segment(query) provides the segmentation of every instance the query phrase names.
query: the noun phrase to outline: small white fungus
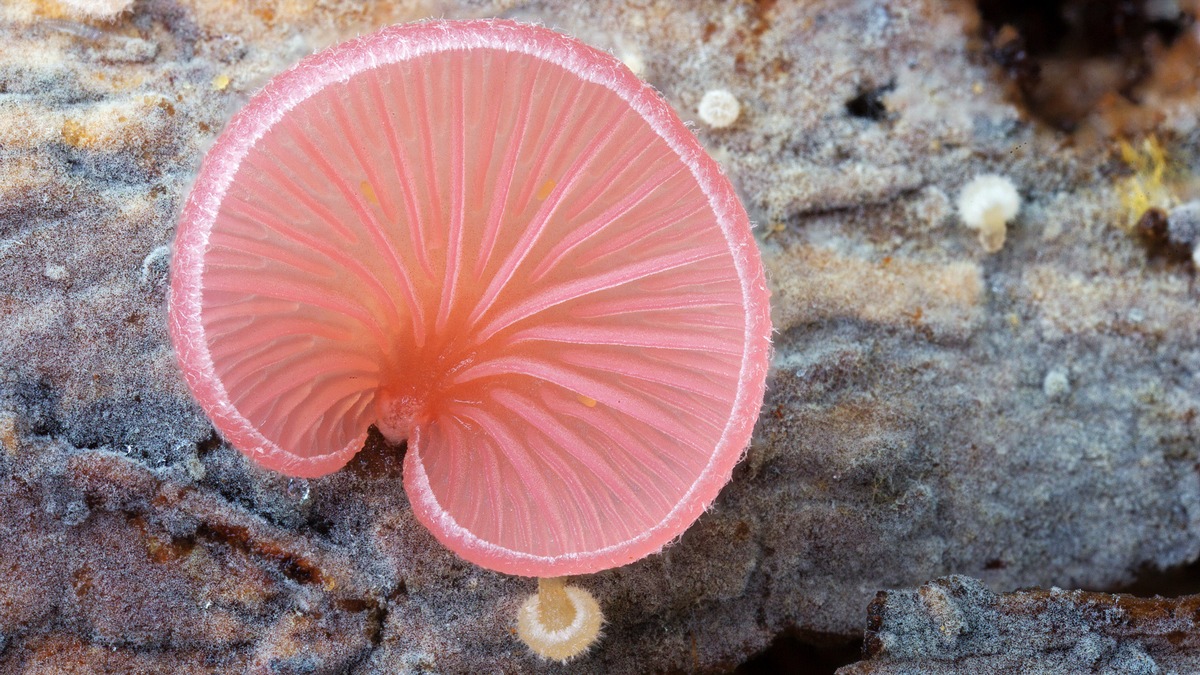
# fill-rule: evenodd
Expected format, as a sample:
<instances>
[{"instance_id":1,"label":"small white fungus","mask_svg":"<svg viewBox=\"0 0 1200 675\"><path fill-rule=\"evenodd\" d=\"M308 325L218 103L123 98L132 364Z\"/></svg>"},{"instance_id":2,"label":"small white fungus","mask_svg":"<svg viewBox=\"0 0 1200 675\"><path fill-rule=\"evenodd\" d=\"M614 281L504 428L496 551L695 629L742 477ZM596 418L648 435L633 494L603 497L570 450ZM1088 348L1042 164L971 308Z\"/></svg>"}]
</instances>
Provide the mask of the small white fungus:
<instances>
[{"instance_id":1,"label":"small white fungus","mask_svg":"<svg viewBox=\"0 0 1200 675\"><path fill-rule=\"evenodd\" d=\"M1060 366L1052 369L1046 374L1043 383L1043 391L1046 397L1050 399L1061 398L1070 392L1070 385L1069 376L1066 368Z\"/></svg>"},{"instance_id":2,"label":"small white fungus","mask_svg":"<svg viewBox=\"0 0 1200 675\"><path fill-rule=\"evenodd\" d=\"M731 92L721 89L707 91L700 101L697 111L700 118L704 123L713 128L725 128L730 126L739 118L741 107L739 101Z\"/></svg>"},{"instance_id":3,"label":"small white fungus","mask_svg":"<svg viewBox=\"0 0 1200 675\"><path fill-rule=\"evenodd\" d=\"M644 78L646 71L646 64L640 52L635 49L623 49L618 52L618 57L634 74L640 78Z\"/></svg>"},{"instance_id":4,"label":"small white fungus","mask_svg":"<svg viewBox=\"0 0 1200 675\"><path fill-rule=\"evenodd\" d=\"M974 177L959 193L957 207L960 218L967 227L978 230L980 243L988 253L994 253L1004 246L1006 231L1006 224L1014 218L1020 209L1021 199L1012 181L1006 177L994 174L985 174Z\"/></svg>"},{"instance_id":5,"label":"small white fungus","mask_svg":"<svg viewBox=\"0 0 1200 675\"><path fill-rule=\"evenodd\" d=\"M68 276L68 272L67 268L61 265L53 264L47 264L44 270L44 275L51 280L59 281L64 279Z\"/></svg>"},{"instance_id":6,"label":"small white fungus","mask_svg":"<svg viewBox=\"0 0 1200 675\"><path fill-rule=\"evenodd\" d=\"M646 72L646 64L640 47L636 42L620 35L614 36L613 52L615 56L639 78L644 79Z\"/></svg>"}]
</instances>

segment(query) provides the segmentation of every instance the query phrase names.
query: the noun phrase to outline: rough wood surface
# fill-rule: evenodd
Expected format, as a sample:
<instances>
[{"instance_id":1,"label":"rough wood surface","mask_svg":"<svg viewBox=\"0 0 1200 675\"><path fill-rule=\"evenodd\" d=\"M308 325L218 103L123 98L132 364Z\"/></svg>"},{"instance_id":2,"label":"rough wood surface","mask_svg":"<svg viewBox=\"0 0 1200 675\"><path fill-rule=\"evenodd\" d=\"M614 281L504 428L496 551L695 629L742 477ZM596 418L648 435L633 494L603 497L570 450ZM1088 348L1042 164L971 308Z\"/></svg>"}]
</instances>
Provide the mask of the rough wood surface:
<instances>
[{"instance_id":1,"label":"rough wood surface","mask_svg":"<svg viewBox=\"0 0 1200 675\"><path fill-rule=\"evenodd\" d=\"M873 594L953 573L972 575L996 591L1032 586L1113 588L1143 569L1176 566L1200 556L1200 299L1191 263L1152 254L1133 233L1120 186L1134 171L1118 151L1118 138L1154 132L1176 172L1167 192L1180 202L1200 196L1193 174L1200 165L1197 28L1182 19L1173 42L1150 40L1148 69L1129 91L1094 98L1070 132L1040 111L1027 65L971 2L926 0L862 1L359 2L347 0L137 0L112 17L86 16L57 0L7 0L0 10L0 554L0 672L237 672L256 663L265 673L528 671L542 668L510 634L517 605L534 584L462 564L415 522L401 489L398 452L375 437L347 470L321 480L293 482L257 469L220 441L181 381L166 333L166 278L175 217L202 155L228 118L265 80L309 52L385 24L432 15L459 18L497 15L545 23L617 54L642 72L687 119L708 89L727 89L740 100L740 118L726 129L695 128L741 192L755 220L775 292L776 362L755 443L713 509L662 555L575 582L595 593L609 617L601 647L574 665L582 672L722 671L764 648L781 632L854 637ZM1025 199L1000 252L989 256L954 214L953 199L971 176L987 172L1010 176ZM1073 83L1061 58L1042 74Z\"/></svg>"}]
</instances>

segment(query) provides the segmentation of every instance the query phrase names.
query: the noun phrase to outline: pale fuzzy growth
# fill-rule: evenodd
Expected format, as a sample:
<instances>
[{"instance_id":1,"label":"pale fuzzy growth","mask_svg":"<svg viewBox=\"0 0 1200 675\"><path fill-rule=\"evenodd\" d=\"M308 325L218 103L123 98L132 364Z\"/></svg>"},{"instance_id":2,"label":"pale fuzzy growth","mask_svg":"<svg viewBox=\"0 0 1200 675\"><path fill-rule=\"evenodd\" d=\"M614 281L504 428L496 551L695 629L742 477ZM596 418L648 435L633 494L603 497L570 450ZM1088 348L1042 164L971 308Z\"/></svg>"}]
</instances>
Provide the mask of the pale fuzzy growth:
<instances>
[{"instance_id":1,"label":"pale fuzzy growth","mask_svg":"<svg viewBox=\"0 0 1200 675\"><path fill-rule=\"evenodd\" d=\"M697 111L700 118L704 123L713 128L725 128L734 124L740 115L741 107L740 102L731 92L721 89L707 91L702 98Z\"/></svg>"},{"instance_id":2,"label":"pale fuzzy growth","mask_svg":"<svg viewBox=\"0 0 1200 675\"><path fill-rule=\"evenodd\" d=\"M1070 392L1070 383L1068 371L1064 368L1060 366L1052 369L1045 375L1043 383L1043 390L1046 397L1052 399L1061 398Z\"/></svg>"},{"instance_id":3,"label":"pale fuzzy growth","mask_svg":"<svg viewBox=\"0 0 1200 675\"><path fill-rule=\"evenodd\" d=\"M44 275L51 280L59 281L65 279L68 275L68 271L64 266L56 264L47 264L44 270Z\"/></svg>"},{"instance_id":4,"label":"pale fuzzy growth","mask_svg":"<svg viewBox=\"0 0 1200 675\"><path fill-rule=\"evenodd\" d=\"M538 583L538 592L527 599L518 612L517 633L521 640L536 654L542 658L565 662L586 652L599 638L604 619L597 601L587 590L574 586L566 586L564 578L539 578Z\"/></svg>"},{"instance_id":5,"label":"pale fuzzy growth","mask_svg":"<svg viewBox=\"0 0 1200 675\"><path fill-rule=\"evenodd\" d=\"M984 249L990 253L994 253L1002 248L1005 240L1007 223L1015 217L1020 208L1021 200L1020 196L1011 180L1006 177L994 174L984 174L975 177L960 192L957 202L957 206L960 217L966 226L979 231L979 240Z\"/></svg>"},{"instance_id":6,"label":"pale fuzzy growth","mask_svg":"<svg viewBox=\"0 0 1200 675\"><path fill-rule=\"evenodd\" d=\"M60 4L72 14L81 19L98 19L110 21L116 19L119 15L128 10L133 4L132 0L59 0Z\"/></svg>"}]
</instances>

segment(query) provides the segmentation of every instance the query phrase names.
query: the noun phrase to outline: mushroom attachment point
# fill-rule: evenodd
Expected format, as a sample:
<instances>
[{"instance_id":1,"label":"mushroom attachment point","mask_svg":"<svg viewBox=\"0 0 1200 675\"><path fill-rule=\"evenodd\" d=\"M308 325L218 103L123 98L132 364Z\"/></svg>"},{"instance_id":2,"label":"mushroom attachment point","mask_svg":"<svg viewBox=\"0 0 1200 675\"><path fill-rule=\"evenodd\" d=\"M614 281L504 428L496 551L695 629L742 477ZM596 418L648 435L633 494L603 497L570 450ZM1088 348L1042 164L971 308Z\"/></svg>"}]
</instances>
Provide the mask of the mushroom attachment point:
<instances>
[{"instance_id":1,"label":"mushroom attachment point","mask_svg":"<svg viewBox=\"0 0 1200 675\"><path fill-rule=\"evenodd\" d=\"M517 635L534 653L543 658L561 662L565 662L584 653L599 639L604 619L597 601L589 592L576 586L567 586L564 578L539 578L537 593L529 597L518 611Z\"/></svg>"}]
</instances>

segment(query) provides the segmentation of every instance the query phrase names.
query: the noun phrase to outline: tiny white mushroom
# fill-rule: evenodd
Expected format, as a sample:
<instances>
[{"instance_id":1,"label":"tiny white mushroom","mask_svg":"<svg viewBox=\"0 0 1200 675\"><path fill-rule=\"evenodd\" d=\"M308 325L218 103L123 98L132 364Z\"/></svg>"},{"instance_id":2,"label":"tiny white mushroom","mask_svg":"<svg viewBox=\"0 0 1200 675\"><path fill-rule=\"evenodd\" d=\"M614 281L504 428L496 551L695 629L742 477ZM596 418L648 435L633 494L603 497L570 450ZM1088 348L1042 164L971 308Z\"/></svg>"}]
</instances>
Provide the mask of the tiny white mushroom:
<instances>
[{"instance_id":1,"label":"tiny white mushroom","mask_svg":"<svg viewBox=\"0 0 1200 675\"><path fill-rule=\"evenodd\" d=\"M987 252L994 253L1002 248L1005 240L1007 223L1015 217L1020 208L1021 202L1020 196L1011 180L1006 177L994 174L984 174L975 177L960 191L956 207L965 226L979 231L979 241Z\"/></svg>"},{"instance_id":2,"label":"tiny white mushroom","mask_svg":"<svg viewBox=\"0 0 1200 675\"><path fill-rule=\"evenodd\" d=\"M1054 399L1061 398L1070 392L1070 384L1068 372L1065 367L1059 366L1048 371L1044 378L1043 385L1043 392L1048 399Z\"/></svg>"},{"instance_id":3,"label":"tiny white mushroom","mask_svg":"<svg viewBox=\"0 0 1200 675\"><path fill-rule=\"evenodd\" d=\"M642 78L646 77L646 60L642 55L642 50L637 48L636 44L631 44L622 40L617 40L617 58L638 77Z\"/></svg>"},{"instance_id":4,"label":"tiny white mushroom","mask_svg":"<svg viewBox=\"0 0 1200 675\"><path fill-rule=\"evenodd\" d=\"M730 92L724 89L708 90L703 96L699 104L697 111L700 118L705 124L713 128L725 128L730 126L738 119L741 109L740 101Z\"/></svg>"}]
</instances>

